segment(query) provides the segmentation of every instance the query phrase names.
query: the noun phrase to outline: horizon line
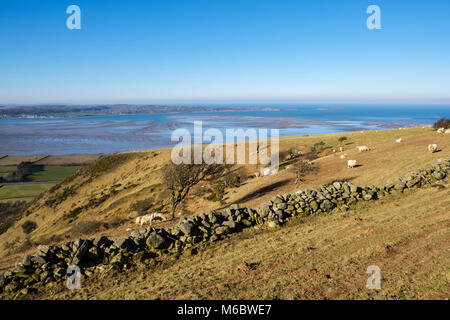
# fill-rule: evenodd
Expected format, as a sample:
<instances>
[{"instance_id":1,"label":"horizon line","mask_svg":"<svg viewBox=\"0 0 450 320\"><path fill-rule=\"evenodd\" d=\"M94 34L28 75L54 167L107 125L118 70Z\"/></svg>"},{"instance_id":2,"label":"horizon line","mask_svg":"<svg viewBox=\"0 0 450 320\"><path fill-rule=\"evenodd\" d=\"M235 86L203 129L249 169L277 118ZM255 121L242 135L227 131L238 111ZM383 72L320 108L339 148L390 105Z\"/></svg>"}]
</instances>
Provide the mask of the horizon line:
<instances>
[{"instance_id":1,"label":"horizon line","mask_svg":"<svg viewBox=\"0 0 450 320\"><path fill-rule=\"evenodd\" d=\"M385 105L389 104L402 105L421 105L425 104L436 105L450 105L450 99L415 100L405 100L401 99L389 100L385 99L375 100L370 99L361 101L349 100L263 100L250 99L246 100L209 100L201 99L195 100L183 99L181 100L162 100L140 101L135 102L129 101L128 102L120 101L115 102L109 101L62 102L37 102L29 103L12 102L4 103L0 102L0 106L7 107L32 106L85 106L100 105L111 106L118 105L141 106L191 106L214 105L214 104L222 106L225 104L254 104L269 105L276 104L280 105L299 104L336 105L341 105L345 104L352 105Z\"/></svg>"}]
</instances>

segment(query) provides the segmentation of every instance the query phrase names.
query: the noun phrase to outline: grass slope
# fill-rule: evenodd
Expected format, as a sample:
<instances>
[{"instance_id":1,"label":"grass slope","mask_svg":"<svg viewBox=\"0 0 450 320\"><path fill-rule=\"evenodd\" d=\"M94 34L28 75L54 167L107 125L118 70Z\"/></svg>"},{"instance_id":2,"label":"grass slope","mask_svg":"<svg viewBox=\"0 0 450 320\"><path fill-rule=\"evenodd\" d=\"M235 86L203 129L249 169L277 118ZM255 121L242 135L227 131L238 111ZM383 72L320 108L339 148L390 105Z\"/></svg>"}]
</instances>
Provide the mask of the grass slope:
<instances>
[{"instance_id":1,"label":"grass slope","mask_svg":"<svg viewBox=\"0 0 450 320\"><path fill-rule=\"evenodd\" d=\"M81 290L69 290L62 284L26 298L61 299L448 299L450 295L449 271L450 257L448 242L450 235L450 186L447 182L445 189L428 188L394 196L375 202L362 203L346 213L336 211L329 215L296 218L283 227L271 230L251 228L220 242L207 244L194 256L185 255L176 260L162 260L154 267L143 266L121 273L108 274L103 278L83 279ZM381 267L381 290L370 290L366 289L367 269L371 264Z\"/></svg>"},{"instance_id":2,"label":"grass slope","mask_svg":"<svg viewBox=\"0 0 450 320\"><path fill-rule=\"evenodd\" d=\"M30 204L28 216L25 216L0 237L0 268L13 264L16 258L24 253L17 251L27 239L20 225L27 220L35 221L39 227L28 236L33 244L48 243L60 243L81 235L79 231L73 232L74 228L85 223L107 223L114 227L107 230L88 228L84 236L93 236L101 232L113 238L128 235L127 228L137 228L133 221L138 213L132 210L133 203L150 198L157 201L167 197L160 183L161 166L170 159L170 149L157 150L118 154L103 158L52 188ZM300 188L329 183L335 180L347 179L358 185L366 185L381 184L393 177L406 174L423 165L434 163L437 159L448 155L450 148L450 140L448 135L438 134L429 127L422 128L364 131L334 134L284 137L280 139L280 150L284 151L292 148L306 153L311 146L320 141L324 141L327 148L320 159L315 161L320 167L319 174L312 176L308 176ZM190 196L181 209L185 215L196 214L222 208L234 203L239 203L243 206L256 207L277 194L291 192L296 189L294 172L282 169L277 175L246 180L241 187L227 190L225 204L208 201L201 197ZM344 146L348 158L341 160L338 153L332 153L331 149L339 147L338 137L347 136ZM431 154L426 150L429 143L437 143L442 151ZM346 159L356 159L361 166L353 169L347 169ZM367 145L373 149L366 153L358 153L354 146ZM259 170L256 165L245 166L249 175ZM157 225L166 227L178 221L170 221ZM397 137L402 137L404 142L395 144ZM123 225L114 221L126 221Z\"/></svg>"}]
</instances>

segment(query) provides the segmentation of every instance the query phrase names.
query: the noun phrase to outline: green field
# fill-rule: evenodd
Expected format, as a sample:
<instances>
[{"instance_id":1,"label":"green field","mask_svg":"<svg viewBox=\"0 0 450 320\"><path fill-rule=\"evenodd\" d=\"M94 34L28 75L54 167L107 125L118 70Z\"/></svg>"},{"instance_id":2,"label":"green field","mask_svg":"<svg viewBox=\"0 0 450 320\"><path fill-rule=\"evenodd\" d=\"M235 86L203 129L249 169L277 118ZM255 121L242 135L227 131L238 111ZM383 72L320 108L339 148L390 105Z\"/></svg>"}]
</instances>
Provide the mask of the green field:
<instances>
[{"instance_id":1,"label":"green field","mask_svg":"<svg viewBox=\"0 0 450 320\"><path fill-rule=\"evenodd\" d=\"M26 184L8 185L4 185L0 187L0 200L30 200L38 195L43 192L48 190L56 184L53 183L44 183L40 184Z\"/></svg>"},{"instance_id":2,"label":"green field","mask_svg":"<svg viewBox=\"0 0 450 320\"><path fill-rule=\"evenodd\" d=\"M38 182L45 181L61 181L74 173L83 166L45 166L44 171L38 171L27 177L32 181Z\"/></svg>"},{"instance_id":3,"label":"green field","mask_svg":"<svg viewBox=\"0 0 450 320\"><path fill-rule=\"evenodd\" d=\"M35 183L38 182L43 182L50 181L54 182L58 181L62 181L67 177L71 175L81 168L83 166L45 166L44 170L35 172L26 178L29 183L6 185L0 186L0 202L22 200L28 201L51 188L56 183ZM16 170L16 166L0 166L0 176Z\"/></svg>"},{"instance_id":4,"label":"green field","mask_svg":"<svg viewBox=\"0 0 450 320\"><path fill-rule=\"evenodd\" d=\"M1 176L6 173L15 171L16 170L16 166L0 166L0 176Z\"/></svg>"}]
</instances>

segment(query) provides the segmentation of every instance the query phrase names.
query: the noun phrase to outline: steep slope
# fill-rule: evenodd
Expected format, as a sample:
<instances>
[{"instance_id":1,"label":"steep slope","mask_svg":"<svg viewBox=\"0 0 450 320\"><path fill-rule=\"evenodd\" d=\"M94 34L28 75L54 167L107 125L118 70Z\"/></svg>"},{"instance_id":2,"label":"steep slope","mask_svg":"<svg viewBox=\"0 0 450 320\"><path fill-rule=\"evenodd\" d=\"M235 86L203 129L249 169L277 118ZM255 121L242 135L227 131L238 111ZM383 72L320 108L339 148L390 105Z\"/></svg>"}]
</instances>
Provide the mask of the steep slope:
<instances>
[{"instance_id":1,"label":"steep slope","mask_svg":"<svg viewBox=\"0 0 450 320\"><path fill-rule=\"evenodd\" d=\"M84 235L101 233L113 237L120 236L128 233L127 228L135 228L133 221L137 214L132 205L139 200L151 199L157 206L166 196L160 181L160 167L170 159L170 149L161 150L135 152L112 155L99 160L88 168L79 172L34 201L28 210L28 215L24 217L0 237L1 252L4 257L0 264L4 267L13 264L18 253L27 252L28 247L43 243L60 243ZM384 182L391 177L405 174L422 165L429 164L448 154L450 140L448 136L437 134L429 128L413 128L400 130L383 130L337 134L300 136L280 138L280 150L284 151L292 148L303 152L319 141L323 141L328 148L316 162L321 167L318 174L307 178L302 187L324 184L337 180L345 179L361 185L371 185ZM277 175L247 180L239 187L228 191L225 205L217 202L206 201L200 196L192 196L185 204L183 209L186 215L210 211L235 203L250 207L254 207L278 193L285 193L295 190L294 175L290 170L281 170ZM339 159L339 153L332 153L330 149L339 147L338 139L341 135L347 137L344 147L349 159L356 159L362 166L347 170L346 159ZM28 220L36 222L38 226L30 235L24 235L21 225ZM437 143L443 151L432 154L425 149L429 143ZM354 146L367 144L372 150L366 153L358 153ZM249 175L258 170L255 166L246 166ZM401 136L405 142L396 144L394 140ZM168 226L178 221L174 221L161 225ZM282 168L288 167L288 162Z\"/></svg>"},{"instance_id":2,"label":"steep slope","mask_svg":"<svg viewBox=\"0 0 450 320\"><path fill-rule=\"evenodd\" d=\"M178 259L160 259L156 265L146 265L121 273L111 272L90 278L83 278L81 290L68 290L64 284L48 287L38 293L24 297L35 299L254 299L447 299L450 295L448 268L450 261L448 242L450 235L450 186L447 181L443 188L430 187L392 196L375 202L361 202L347 212L334 211L331 215L322 215L296 218L280 228L253 227L216 243L208 243L195 255L185 254ZM366 289L367 267L375 265L381 269L381 290Z\"/></svg>"}]
</instances>

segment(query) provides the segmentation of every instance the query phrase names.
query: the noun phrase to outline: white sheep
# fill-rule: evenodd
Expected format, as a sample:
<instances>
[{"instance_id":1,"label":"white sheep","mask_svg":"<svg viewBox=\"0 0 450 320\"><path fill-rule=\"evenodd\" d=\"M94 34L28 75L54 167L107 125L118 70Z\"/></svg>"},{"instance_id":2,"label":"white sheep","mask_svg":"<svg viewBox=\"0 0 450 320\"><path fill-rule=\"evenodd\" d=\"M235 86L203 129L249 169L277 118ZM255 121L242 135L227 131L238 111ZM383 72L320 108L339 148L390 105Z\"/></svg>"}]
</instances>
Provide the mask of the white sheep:
<instances>
[{"instance_id":1,"label":"white sheep","mask_svg":"<svg viewBox=\"0 0 450 320\"><path fill-rule=\"evenodd\" d=\"M366 146L359 146L355 147L357 148L359 152L367 151L371 150Z\"/></svg>"},{"instance_id":2,"label":"white sheep","mask_svg":"<svg viewBox=\"0 0 450 320\"><path fill-rule=\"evenodd\" d=\"M436 152L438 147L437 144L429 144L428 146L428 150L433 153Z\"/></svg>"},{"instance_id":3,"label":"white sheep","mask_svg":"<svg viewBox=\"0 0 450 320\"><path fill-rule=\"evenodd\" d=\"M277 169L273 168L268 167L270 168L265 168L261 169L261 175L264 176L272 175L277 173L278 171Z\"/></svg>"},{"instance_id":4,"label":"white sheep","mask_svg":"<svg viewBox=\"0 0 450 320\"><path fill-rule=\"evenodd\" d=\"M445 129L443 128L439 128L437 131L437 133L444 133L445 131Z\"/></svg>"},{"instance_id":5,"label":"white sheep","mask_svg":"<svg viewBox=\"0 0 450 320\"><path fill-rule=\"evenodd\" d=\"M165 221L166 219L163 213L152 213L152 214L148 214L143 216L140 216L136 218L136 224L138 224L142 227L144 224L148 223L152 224L153 220L155 219L159 219Z\"/></svg>"},{"instance_id":6,"label":"white sheep","mask_svg":"<svg viewBox=\"0 0 450 320\"><path fill-rule=\"evenodd\" d=\"M401 143L402 142L402 138L399 138L394 141L397 143Z\"/></svg>"},{"instance_id":7,"label":"white sheep","mask_svg":"<svg viewBox=\"0 0 450 320\"><path fill-rule=\"evenodd\" d=\"M348 160L347 163L347 167L350 168L354 168L356 166L357 162L356 160Z\"/></svg>"}]
</instances>

